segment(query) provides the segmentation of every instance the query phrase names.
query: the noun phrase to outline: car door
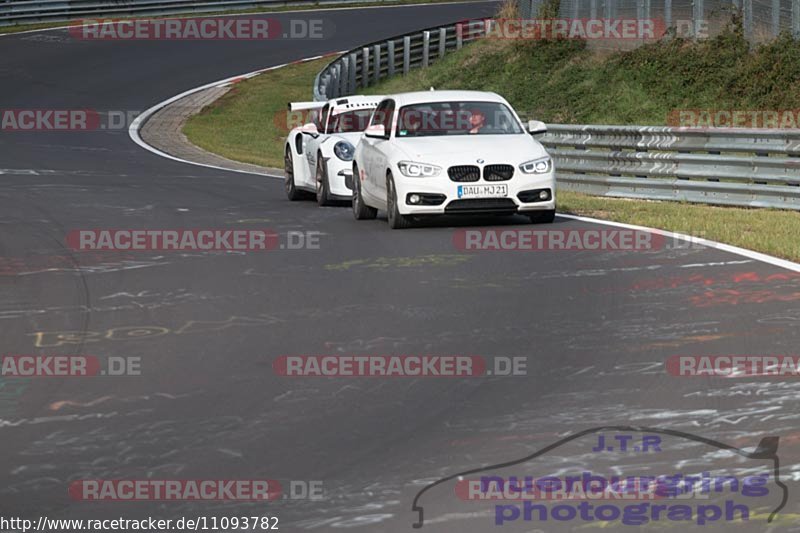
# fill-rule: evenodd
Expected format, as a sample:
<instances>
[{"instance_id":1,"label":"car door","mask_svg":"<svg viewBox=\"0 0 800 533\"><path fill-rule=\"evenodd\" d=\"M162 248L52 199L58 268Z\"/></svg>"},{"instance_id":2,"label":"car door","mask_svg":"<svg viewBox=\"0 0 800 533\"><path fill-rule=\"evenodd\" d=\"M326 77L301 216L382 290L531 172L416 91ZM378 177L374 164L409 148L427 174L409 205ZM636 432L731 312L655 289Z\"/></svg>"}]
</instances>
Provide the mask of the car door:
<instances>
[{"instance_id":1,"label":"car door","mask_svg":"<svg viewBox=\"0 0 800 533\"><path fill-rule=\"evenodd\" d=\"M383 125L387 136L383 138L365 137L364 141L368 141L368 151L369 155L367 172L370 195L381 202L385 202L386 196L386 171L388 158L387 154L391 136L393 119L395 108L395 101L388 99L380 103L373 117L373 123Z\"/></svg>"},{"instance_id":2,"label":"car door","mask_svg":"<svg viewBox=\"0 0 800 533\"><path fill-rule=\"evenodd\" d=\"M318 136L315 138L311 137L305 145L305 157L309 171L308 175L313 185L315 180L316 172L317 157L319 145L325 137L327 121L330 114L330 105L327 103L316 117L314 123L318 131Z\"/></svg>"},{"instance_id":3,"label":"car door","mask_svg":"<svg viewBox=\"0 0 800 533\"><path fill-rule=\"evenodd\" d=\"M378 139L375 146L375 170L374 174L376 182L375 185L376 194L385 201L387 197L386 180L386 172L388 167L389 155L391 148L391 139L393 135L393 129L395 109L395 103L392 99L387 107L384 118L384 125L387 136L383 139Z\"/></svg>"},{"instance_id":4,"label":"car door","mask_svg":"<svg viewBox=\"0 0 800 533\"><path fill-rule=\"evenodd\" d=\"M361 140L362 145L362 160L364 168L360 169L364 174L364 179L362 179L362 191L364 195L378 200L382 199L377 188L377 180L376 176L380 171L377 163L381 146L385 139L369 136L369 126L381 124L385 126L387 122L387 114L391 123L391 113L394 107L394 103L392 99L387 99L380 102L373 114L364 136Z\"/></svg>"}]
</instances>

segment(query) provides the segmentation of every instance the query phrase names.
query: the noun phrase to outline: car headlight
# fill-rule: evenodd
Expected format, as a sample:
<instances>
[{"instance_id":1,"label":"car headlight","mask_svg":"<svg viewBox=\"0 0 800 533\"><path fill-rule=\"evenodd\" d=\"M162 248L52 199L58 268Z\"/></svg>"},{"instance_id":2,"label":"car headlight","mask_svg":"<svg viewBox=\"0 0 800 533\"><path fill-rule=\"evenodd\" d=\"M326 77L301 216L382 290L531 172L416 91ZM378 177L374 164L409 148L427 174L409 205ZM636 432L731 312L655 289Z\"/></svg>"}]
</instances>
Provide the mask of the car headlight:
<instances>
[{"instance_id":1,"label":"car headlight","mask_svg":"<svg viewBox=\"0 0 800 533\"><path fill-rule=\"evenodd\" d=\"M524 173L529 174L542 174L550 172L552 169L552 160L549 156L524 163L519 166L520 170Z\"/></svg>"},{"instance_id":2,"label":"car headlight","mask_svg":"<svg viewBox=\"0 0 800 533\"><path fill-rule=\"evenodd\" d=\"M352 161L354 156L354 152L355 148L352 144L346 141L338 141L334 146L333 150L335 155L340 159L344 161Z\"/></svg>"},{"instance_id":3,"label":"car headlight","mask_svg":"<svg viewBox=\"0 0 800 533\"><path fill-rule=\"evenodd\" d=\"M399 169L402 174L408 177L434 177L439 175L441 171L441 167L423 163L405 161L398 162Z\"/></svg>"}]
</instances>

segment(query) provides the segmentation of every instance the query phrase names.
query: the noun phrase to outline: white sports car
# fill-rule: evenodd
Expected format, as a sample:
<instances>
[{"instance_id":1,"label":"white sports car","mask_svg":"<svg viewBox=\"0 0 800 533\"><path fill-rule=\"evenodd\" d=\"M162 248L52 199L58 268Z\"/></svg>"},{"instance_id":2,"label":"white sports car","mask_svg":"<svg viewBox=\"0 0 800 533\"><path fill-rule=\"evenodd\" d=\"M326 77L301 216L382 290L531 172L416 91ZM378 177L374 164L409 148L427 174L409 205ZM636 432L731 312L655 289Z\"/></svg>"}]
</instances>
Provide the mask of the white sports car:
<instances>
[{"instance_id":1,"label":"white sports car","mask_svg":"<svg viewBox=\"0 0 800 533\"><path fill-rule=\"evenodd\" d=\"M530 121L526 132L518 116L505 99L495 93L472 91L429 91L390 95L380 102L355 152L353 167L354 182L352 205L355 219L375 218L378 209L387 211L389 224L392 229L409 227L416 217L441 214L512 213L526 214L533 222L552 222L555 215L555 174L552 159L532 134L546 132L546 126L541 121Z\"/></svg>"},{"instance_id":2,"label":"white sports car","mask_svg":"<svg viewBox=\"0 0 800 533\"><path fill-rule=\"evenodd\" d=\"M285 185L288 198L293 201L301 199L310 192L315 194L319 205L330 205L337 201L350 201L352 185L352 160L355 146L382 96L350 96L323 102L289 103L289 112L312 110L311 122L292 129L286 140L284 154Z\"/></svg>"}]
</instances>

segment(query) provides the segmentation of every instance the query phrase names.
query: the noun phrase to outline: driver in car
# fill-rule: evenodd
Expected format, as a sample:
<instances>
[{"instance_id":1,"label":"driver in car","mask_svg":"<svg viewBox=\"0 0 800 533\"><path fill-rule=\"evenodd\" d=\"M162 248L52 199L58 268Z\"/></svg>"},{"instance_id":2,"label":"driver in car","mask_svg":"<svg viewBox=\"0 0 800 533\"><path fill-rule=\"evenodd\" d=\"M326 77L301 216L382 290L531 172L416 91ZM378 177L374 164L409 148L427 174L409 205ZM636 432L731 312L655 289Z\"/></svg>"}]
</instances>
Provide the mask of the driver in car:
<instances>
[{"instance_id":1,"label":"driver in car","mask_svg":"<svg viewBox=\"0 0 800 533\"><path fill-rule=\"evenodd\" d=\"M469 134L477 134L485 126L486 120L485 114L479 109L475 109L470 112L469 123L470 127Z\"/></svg>"}]
</instances>

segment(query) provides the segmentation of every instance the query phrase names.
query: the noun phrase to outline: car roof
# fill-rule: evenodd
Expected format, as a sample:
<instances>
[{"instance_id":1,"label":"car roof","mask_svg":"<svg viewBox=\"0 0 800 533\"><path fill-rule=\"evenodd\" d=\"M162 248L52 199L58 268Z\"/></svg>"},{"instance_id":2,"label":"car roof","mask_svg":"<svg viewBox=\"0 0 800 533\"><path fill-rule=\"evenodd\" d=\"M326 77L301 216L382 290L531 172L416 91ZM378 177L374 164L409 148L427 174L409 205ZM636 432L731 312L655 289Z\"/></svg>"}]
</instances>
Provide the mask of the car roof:
<instances>
[{"instance_id":1,"label":"car roof","mask_svg":"<svg viewBox=\"0 0 800 533\"><path fill-rule=\"evenodd\" d=\"M432 91L420 91L394 94L386 97L393 99L398 107L412 104L433 102L454 101L467 101L494 102L508 104L504 98L494 92L462 90L434 90Z\"/></svg>"}]
</instances>

